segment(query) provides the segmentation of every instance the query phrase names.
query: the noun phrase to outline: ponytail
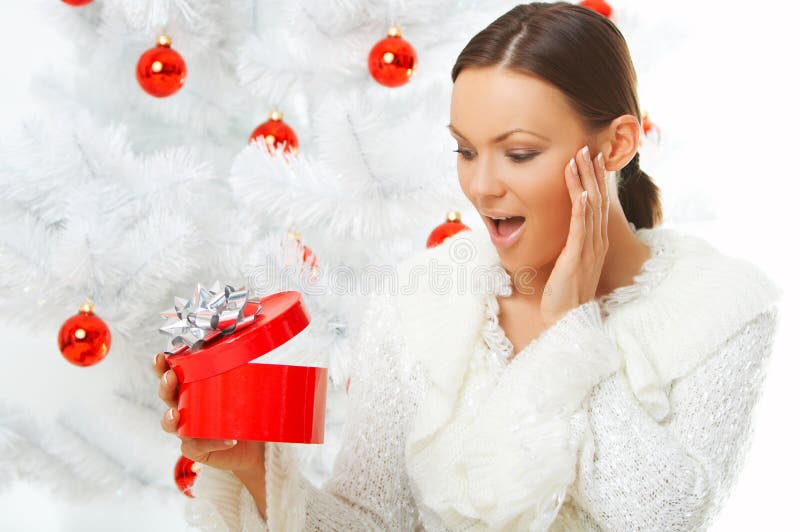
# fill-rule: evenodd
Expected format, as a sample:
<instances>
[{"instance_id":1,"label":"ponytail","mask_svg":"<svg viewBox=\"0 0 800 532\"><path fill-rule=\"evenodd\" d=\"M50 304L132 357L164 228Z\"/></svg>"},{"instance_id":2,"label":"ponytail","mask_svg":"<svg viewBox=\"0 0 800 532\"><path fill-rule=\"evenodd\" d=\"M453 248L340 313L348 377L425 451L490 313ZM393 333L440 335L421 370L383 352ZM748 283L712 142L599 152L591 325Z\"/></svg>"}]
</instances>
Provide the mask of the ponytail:
<instances>
[{"instance_id":1,"label":"ponytail","mask_svg":"<svg viewBox=\"0 0 800 532\"><path fill-rule=\"evenodd\" d=\"M637 228L650 228L662 224L662 213L660 195L660 189L647 174L639 168L639 151L635 155L620 172L618 183L618 196L626 218L630 222Z\"/></svg>"}]
</instances>

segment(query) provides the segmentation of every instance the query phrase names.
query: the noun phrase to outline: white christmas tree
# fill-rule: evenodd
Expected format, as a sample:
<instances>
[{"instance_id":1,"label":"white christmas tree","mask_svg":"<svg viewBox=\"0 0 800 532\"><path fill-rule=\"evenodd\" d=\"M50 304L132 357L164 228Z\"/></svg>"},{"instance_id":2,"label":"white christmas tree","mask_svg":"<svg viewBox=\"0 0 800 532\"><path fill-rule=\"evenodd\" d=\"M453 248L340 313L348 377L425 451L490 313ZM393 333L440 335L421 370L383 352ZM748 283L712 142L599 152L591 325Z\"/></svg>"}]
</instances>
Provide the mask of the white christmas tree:
<instances>
[{"instance_id":1,"label":"white christmas tree","mask_svg":"<svg viewBox=\"0 0 800 532\"><path fill-rule=\"evenodd\" d=\"M5 395L0 416L1 488L20 478L33 478L69 499L166 495L183 498L173 484L172 473L180 441L159 429L163 409L150 368L152 354L167 348L159 312L171 307L173 296L189 296L199 281L209 287L214 280L247 287L254 296L289 289L301 291L312 318L309 329L262 360L294 364L321 363L330 368L325 445L308 445L304 473L318 484L327 475L338 447L349 349L360 326L360 311L370 287L361 273L370 266L390 266L425 244L427 235L452 208L467 213L465 199L459 194L446 134L449 69L468 36L514 4L510 2L281 2L269 1L96 0L78 8L52 1L35 1L43 31L62 31L73 60L38 73L31 86L41 104L38 112L5 129L0 147L0 276L2 316L22 326L19 333L52 338L52 349L30 353L11 372L47 367L51 377L35 398ZM88 296L112 333L111 349L105 359L88 369L70 366L61 357L54 342L60 326ZM186 63L186 82L174 95L158 99L144 92L133 75L139 56L165 34ZM371 78L366 55L394 24L418 53L418 67L406 85L389 89ZM298 152L288 157L248 139L252 130L278 109L299 138ZM307 264L286 265L286 234L297 230L316 257L318 277L310 282ZM345 272L348 289L335 289Z\"/></svg>"},{"instance_id":2,"label":"white christmas tree","mask_svg":"<svg viewBox=\"0 0 800 532\"><path fill-rule=\"evenodd\" d=\"M79 8L51 0L35 0L42 31L60 31L73 60L38 73L31 86L41 104L37 113L4 130L0 148L0 316L19 326L19 335L52 340L52 348L15 354L8 376L37 375L35 392L3 394L0 413L0 490L20 478L35 478L69 499L183 497L173 485L172 468L179 454L179 441L159 429L163 409L150 368L152 354L167 348L159 312L171 307L174 296L189 297L198 281L208 287L216 280L248 288L254 297L288 289L300 291L313 319L307 330L259 362L326 365L329 371L325 445L307 445L303 472L318 485L329 472L338 449L350 350L358 333L364 299L372 288L368 268L390 266L424 246L428 234L450 210L460 210L467 226L482 224L458 189L452 146L444 126L449 122L450 68L469 38L518 1L400 0L273 1L265 0L95 0ZM88 295L112 333L111 349L105 360L89 368L70 367L56 351L56 333ZM157 99L141 89L134 75L137 60L163 34L186 62L186 82L174 95ZM418 53L418 65L408 82L392 89L374 81L367 66L367 53L395 24ZM277 110L299 138L299 150L286 156L260 142L249 142L250 133ZM298 231L316 259L318 276L309 280L309 264L286 255L287 231ZM651 48L645 73L670 42ZM348 289L341 289L343 271Z\"/></svg>"}]
</instances>

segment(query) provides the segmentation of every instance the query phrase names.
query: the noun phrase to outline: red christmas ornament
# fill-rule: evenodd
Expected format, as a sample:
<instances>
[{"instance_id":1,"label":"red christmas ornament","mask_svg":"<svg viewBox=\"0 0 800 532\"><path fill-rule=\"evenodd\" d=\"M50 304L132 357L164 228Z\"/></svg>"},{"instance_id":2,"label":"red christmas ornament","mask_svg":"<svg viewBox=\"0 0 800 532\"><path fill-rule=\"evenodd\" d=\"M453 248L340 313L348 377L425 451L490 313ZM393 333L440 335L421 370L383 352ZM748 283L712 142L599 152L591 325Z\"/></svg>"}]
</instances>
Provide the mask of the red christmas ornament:
<instances>
[{"instance_id":1,"label":"red christmas ornament","mask_svg":"<svg viewBox=\"0 0 800 532\"><path fill-rule=\"evenodd\" d=\"M174 480L176 485L180 491L190 498L194 498L191 489L202 466L198 463L189 459L184 456L180 456L174 467Z\"/></svg>"},{"instance_id":2,"label":"red christmas ornament","mask_svg":"<svg viewBox=\"0 0 800 532\"><path fill-rule=\"evenodd\" d=\"M282 120L282 114L279 110L271 112L269 120L259 125L251 134L250 141L256 141L260 138L270 147L279 148L282 143L283 151L289 153L296 151L298 148L298 139L293 129Z\"/></svg>"},{"instance_id":3,"label":"red christmas ornament","mask_svg":"<svg viewBox=\"0 0 800 532\"><path fill-rule=\"evenodd\" d=\"M417 55L412 45L402 37L401 29L393 25L387 32L387 37L375 44L369 53L368 64L370 73L377 82L388 87L396 87L405 84L413 75L416 69Z\"/></svg>"},{"instance_id":4,"label":"red christmas ornament","mask_svg":"<svg viewBox=\"0 0 800 532\"><path fill-rule=\"evenodd\" d=\"M659 127L653 122L650 119L647 112L645 112L642 121L642 129L646 137L655 140L656 144L660 144L661 132ZM639 145L642 145L644 141L643 142L643 138Z\"/></svg>"},{"instance_id":5,"label":"red christmas ornament","mask_svg":"<svg viewBox=\"0 0 800 532\"><path fill-rule=\"evenodd\" d=\"M111 334L105 322L94 314L94 306L87 298L86 302L79 307L79 312L65 321L61 327L58 336L58 346L65 359L74 365L83 366L93 365L100 361L107 355L111 340Z\"/></svg>"},{"instance_id":6,"label":"red christmas ornament","mask_svg":"<svg viewBox=\"0 0 800 532\"><path fill-rule=\"evenodd\" d=\"M316 256L313 253L308 247L304 245L303 248L303 254L302 259L303 263L310 263L312 268L316 268L317 266Z\"/></svg>"},{"instance_id":7,"label":"red christmas ornament","mask_svg":"<svg viewBox=\"0 0 800 532\"><path fill-rule=\"evenodd\" d=\"M168 36L163 35L158 38L156 47L148 50L142 54L137 65L136 72L137 80L144 91L155 97L167 97L178 91L184 84L186 76L186 65L181 55L171 49L171 41Z\"/></svg>"},{"instance_id":8,"label":"red christmas ornament","mask_svg":"<svg viewBox=\"0 0 800 532\"><path fill-rule=\"evenodd\" d=\"M65 3L71 6L77 7L86 5L92 2L94 0L61 0Z\"/></svg>"},{"instance_id":9,"label":"red christmas ornament","mask_svg":"<svg viewBox=\"0 0 800 532\"><path fill-rule=\"evenodd\" d=\"M608 3L603 0L583 0L578 4L584 7L591 9L599 13L605 17L610 19L612 12L612 8Z\"/></svg>"},{"instance_id":10,"label":"red christmas ornament","mask_svg":"<svg viewBox=\"0 0 800 532\"><path fill-rule=\"evenodd\" d=\"M456 211L449 211L447 214L446 221L435 228L429 235L426 245L427 248L432 248L438 246L447 238L463 230L469 230L471 229L460 221L460 213Z\"/></svg>"}]
</instances>

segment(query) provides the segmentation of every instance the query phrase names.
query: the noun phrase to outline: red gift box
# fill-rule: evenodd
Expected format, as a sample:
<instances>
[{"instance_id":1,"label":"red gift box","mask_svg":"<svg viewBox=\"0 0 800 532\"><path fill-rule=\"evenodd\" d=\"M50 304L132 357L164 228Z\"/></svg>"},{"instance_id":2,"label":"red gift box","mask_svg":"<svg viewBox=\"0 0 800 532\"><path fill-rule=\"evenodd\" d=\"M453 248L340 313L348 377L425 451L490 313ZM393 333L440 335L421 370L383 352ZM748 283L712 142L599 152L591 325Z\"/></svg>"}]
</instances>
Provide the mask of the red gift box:
<instances>
[{"instance_id":1,"label":"red gift box","mask_svg":"<svg viewBox=\"0 0 800 532\"><path fill-rule=\"evenodd\" d=\"M268 295L257 303L248 301L243 310L245 316L253 316L252 322L230 334L219 334L196 349L183 349L167 354L167 362L178 378L178 408L180 417L177 432L179 436L214 439L228 439L317 444L324 442L324 420L327 386L327 367L249 363L283 344L303 330L310 321L299 292L287 291Z\"/></svg>"}]
</instances>

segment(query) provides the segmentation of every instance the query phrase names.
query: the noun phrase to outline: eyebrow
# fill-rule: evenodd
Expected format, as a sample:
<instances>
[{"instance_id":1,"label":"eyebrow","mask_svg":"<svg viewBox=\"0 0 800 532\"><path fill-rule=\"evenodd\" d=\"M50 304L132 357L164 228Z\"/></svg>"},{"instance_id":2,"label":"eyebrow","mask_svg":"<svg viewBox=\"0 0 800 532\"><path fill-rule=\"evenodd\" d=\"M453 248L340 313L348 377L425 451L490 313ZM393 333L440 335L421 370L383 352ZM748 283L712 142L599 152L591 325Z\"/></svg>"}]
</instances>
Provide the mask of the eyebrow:
<instances>
[{"instance_id":1,"label":"eyebrow","mask_svg":"<svg viewBox=\"0 0 800 532\"><path fill-rule=\"evenodd\" d=\"M518 132L523 132L528 133L541 138L547 141L551 141L549 138L535 132L527 130L520 128L516 128L500 135L491 141L495 143L500 142L505 139L512 134ZM466 137L457 130L452 124L447 124L447 128L456 135L466 140Z\"/></svg>"}]
</instances>

